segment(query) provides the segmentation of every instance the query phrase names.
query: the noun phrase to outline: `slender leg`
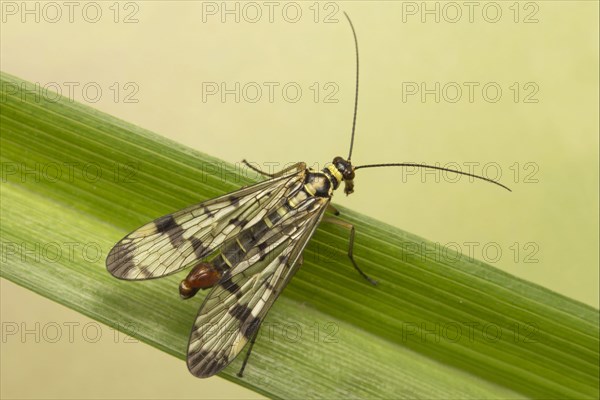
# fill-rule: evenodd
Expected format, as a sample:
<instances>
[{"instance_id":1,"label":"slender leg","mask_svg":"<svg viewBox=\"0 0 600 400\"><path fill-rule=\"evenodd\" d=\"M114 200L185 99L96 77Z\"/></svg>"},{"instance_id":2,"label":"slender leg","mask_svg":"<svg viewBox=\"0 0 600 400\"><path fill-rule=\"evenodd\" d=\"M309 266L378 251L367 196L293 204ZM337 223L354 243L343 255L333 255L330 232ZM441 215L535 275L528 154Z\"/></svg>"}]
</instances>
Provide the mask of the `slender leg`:
<instances>
[{"instance_id":1,"label":"slender leg","mask_svg":"<svg viewBox=\"0 0 600 400\"><path fill-rule=\"evenodd\" d=\"M259 327L254 334L251 339L247 352L240 370L237 374L237 376L241 378L243 377L243 373L247 364L253 347L257 338L260 329L260 325Z\"/></svg>"},{"instance_id":2,"label":"slender leg","mask_svg":"<svg viewBox=\"0 0 600 400\"><path fill-rule=\"evenodd\" d=\"M331 217L325 216L323 219L324 222L329 222L350 230L349 247L348 251L348 255L354 267L367 281L373 285L377 285L377 281L371 278L359 268L353 257L353 251L355 231L355 227L351 224L347 222Z\"/></svg>"},{"instance_id":3,"label":"slender leg","mask_svg":"<svg viewBox=\"0 0 600 400\"><path fill-rule=\"evenodd\" d=\"M341 214L337 208L335 207L330 203L329 203L327 208L327 212L328 211L332 212L335 216L339 216Z\"/></svg>"},{"instance_id":4,"label":"slender leg","mask_svg":"<svg viewBox=\"0 0 600 400\"><path fill-rule=\"evenodd\" d=\"M275 178L283 175L288 172L293 170L300 171L305 169L306 165L303 161L292 165L289 167L275 173L271 174L263 171L251 165L248 161L244 159L242 161L246 166L254 171L271 178Z\"/></svg>"}]
</instances>

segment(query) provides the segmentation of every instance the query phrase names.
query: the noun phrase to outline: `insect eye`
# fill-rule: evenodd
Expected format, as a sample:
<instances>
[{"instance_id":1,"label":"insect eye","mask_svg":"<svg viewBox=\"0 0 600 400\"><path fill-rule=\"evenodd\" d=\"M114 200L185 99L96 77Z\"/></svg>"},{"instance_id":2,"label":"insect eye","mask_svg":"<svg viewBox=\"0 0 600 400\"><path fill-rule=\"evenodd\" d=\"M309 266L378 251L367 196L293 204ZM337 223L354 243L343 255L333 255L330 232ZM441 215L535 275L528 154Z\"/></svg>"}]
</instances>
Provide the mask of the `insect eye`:
<instances>
[{"instance_id":1,"label":"insect eye","mask_svg":"<svg viewBox=\"0 0 600 400\"><path fill-rule=\"evenodd\" d=\"M354 171L350 168L348 168L344 170L343 175L345 180L353 180L355 176L355 175Z\"/></svg>"},{"instance_id":2,"label":"insect eye","mask_svg":"<svg viewBox=\"0 0 600 400\"><path fill-rule=\"evenodd\" d=\"M343 173L347 168L348 164L348 162L341 157L338 156L333 159L333 164L339 171Z\"/></svg>"}]
</instances>

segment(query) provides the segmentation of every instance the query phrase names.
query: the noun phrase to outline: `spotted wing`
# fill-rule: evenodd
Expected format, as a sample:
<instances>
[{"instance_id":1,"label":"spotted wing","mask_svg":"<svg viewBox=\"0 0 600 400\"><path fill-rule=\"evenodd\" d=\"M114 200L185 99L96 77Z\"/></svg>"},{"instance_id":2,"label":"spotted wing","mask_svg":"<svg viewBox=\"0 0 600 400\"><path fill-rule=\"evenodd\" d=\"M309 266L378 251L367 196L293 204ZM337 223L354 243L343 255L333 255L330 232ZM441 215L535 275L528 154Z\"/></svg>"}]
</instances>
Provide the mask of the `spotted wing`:
<instances>
[{"instance_id":1,"label":"spotted wing","mask_svg":"<svg viewBox=\"0 0 600 400\"><path fill-rule=\"evenodd\" d=\"M117 278L131 280L150 279L172 274L193 264L216 250L228 239L238 234L242 229L247 228L259 221L262 216L304 180L304 171L296 172L262 182L162 217L133 231L114 246L107 257L106 264L108 271Z\"/></svg>"},{"instance_id":2,"label":"spotted wing","mask_svg":"<svg viewBox=\"0 0 600 400\"><path fill-rule=\"evenodd\" d=\"M190 372L198 377L210 377L225 368L240 352L259 327L273 303L292 277L299 266L297 261L319 223L330 199L310 197L264 235L256 246L249 250L244 259L227 271L205 300L199 312L189 339L187 362Z\"/></svg>"}]
</instances>

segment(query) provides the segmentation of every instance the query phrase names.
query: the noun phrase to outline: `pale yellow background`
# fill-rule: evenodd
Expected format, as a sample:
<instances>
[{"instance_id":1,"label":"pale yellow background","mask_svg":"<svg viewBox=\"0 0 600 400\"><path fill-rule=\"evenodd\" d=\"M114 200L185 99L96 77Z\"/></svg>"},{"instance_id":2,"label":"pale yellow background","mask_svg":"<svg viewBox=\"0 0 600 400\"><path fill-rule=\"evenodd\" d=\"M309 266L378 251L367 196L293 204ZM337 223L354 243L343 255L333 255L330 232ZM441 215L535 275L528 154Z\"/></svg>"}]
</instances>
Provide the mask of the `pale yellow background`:
<instances>
[{"instance_id":1,"label":"pale yellow background","mask_svg":"<svg viewBox=\"0 0 600 400\"><path fill-rule=\"evenodd\" d=\"M354 163L406 161L437 163L496 162L503 168L502 181L513 188L513 194L484 183L435 183L430 175L425 184L413 176L403 183L400 169L358 171L355 194L347 198L337 193L334 201L441 244L458 243L464 251L466 242L497 243L504 252L496 267L598 308L598 3L593 1L549 2L520 3L519 23L514 22L513 2L499 2L503 14L498 24L484 21L481 2L471 23L464 7L462 19L453 24L442 18L437 24L431 15L422 23L419 15L403 18L401 2L358 2L336 3L351 15L359 37L361 56L360 98ZM321 23L328 10L322 5L318 23L313 22L312 2L299 2L304 17L296 24L283 21L280 4L270 24L266 12L258 23L221 21L218 16L209 16L203 23L201 2L135 2L137 23L115 23L112 2L99 2L104 15L97 24L86 23L77 11L71 24L66 13L58 23L20 21L20 16L3 15L1 38L1 70L30 81L59 84L68 95L67 82L98 83L104 92L99 101L89 105L232 163L245 158L258 162L326 162L336 155L347 155L354 88L354 51L350 30L338 11L339 23ZM150 398L248 398L256 395L219 378L196 380L187 373L184 363L141 343L113 343L112 331L102 325L103 340L91 345L76 336L74 343L36 343L32 338L2 342L2 398L120 397ZM36 324L79 322L80 326L92 321L2 280L2 322ZM275 102L221 102L214 97L202 102L202 82L298 82L305 93L298 103L287 103L276 90ZM464 91L461 101L435 103L430 95L424 104L415 95L403 103L402 82L433 83L497 82L504 92L497 104L484 101L478 89L472 104ZM314 103L309 87L314 82L339 84L338 104ZM536 82L538 104L514 103L509 85ZM537 243L539 263L514 262L511 244ZM530 183L516 182L509 167L515 163L536 163L538 183ZM109 87L116 82L122 87L129 81L138 85L137 103L116 102ZM537 6L537 24L521 22ZM121 4L120 21L135 8ZM81 90L75 90L75 98L82 102Z\"/></svg>"}]
</instances>

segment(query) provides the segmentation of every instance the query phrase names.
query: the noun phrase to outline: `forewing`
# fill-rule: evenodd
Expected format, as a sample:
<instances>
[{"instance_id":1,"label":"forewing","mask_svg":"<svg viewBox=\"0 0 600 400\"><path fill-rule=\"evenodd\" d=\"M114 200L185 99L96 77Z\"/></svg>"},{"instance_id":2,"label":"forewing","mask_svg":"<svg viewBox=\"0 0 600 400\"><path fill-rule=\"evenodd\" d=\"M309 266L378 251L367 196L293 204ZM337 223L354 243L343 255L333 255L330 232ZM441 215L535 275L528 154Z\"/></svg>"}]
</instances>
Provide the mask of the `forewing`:
<instances>
[{"instance_id":1,"label":"forewing","mask_svg":"<svg viewBox=\"0 0 600 400\"><path fill-rule=\"evenodd\" d=\"M198 377L209 377L219 372L236 357L259 327L271 306L298 268L297 261L319 223L330 199L312 197L313 204L305 208L300 207L279 224L274 226L262 239L266 246L254 247L241 262L233 266L207 296L200 310L191 333L188 348L187 364L191 373Z\"/></svg>"},{"instance_id":2,"label":"forewing","mask_svg":"<svg viewBox=\"0 0 600 400\"><path fill-rule=\"evenodd\" d=\"M294 188L303 181L303 172L296 172L262 182L162 217L139 228L128 235L115 245L107 257L106 264L108 271L117 278L132 280L151 279L171 274L187 267L213 252L229 238L234 236L241 230L257 222L266 211L272 208Z\"/></svg>"}]
</instances>

